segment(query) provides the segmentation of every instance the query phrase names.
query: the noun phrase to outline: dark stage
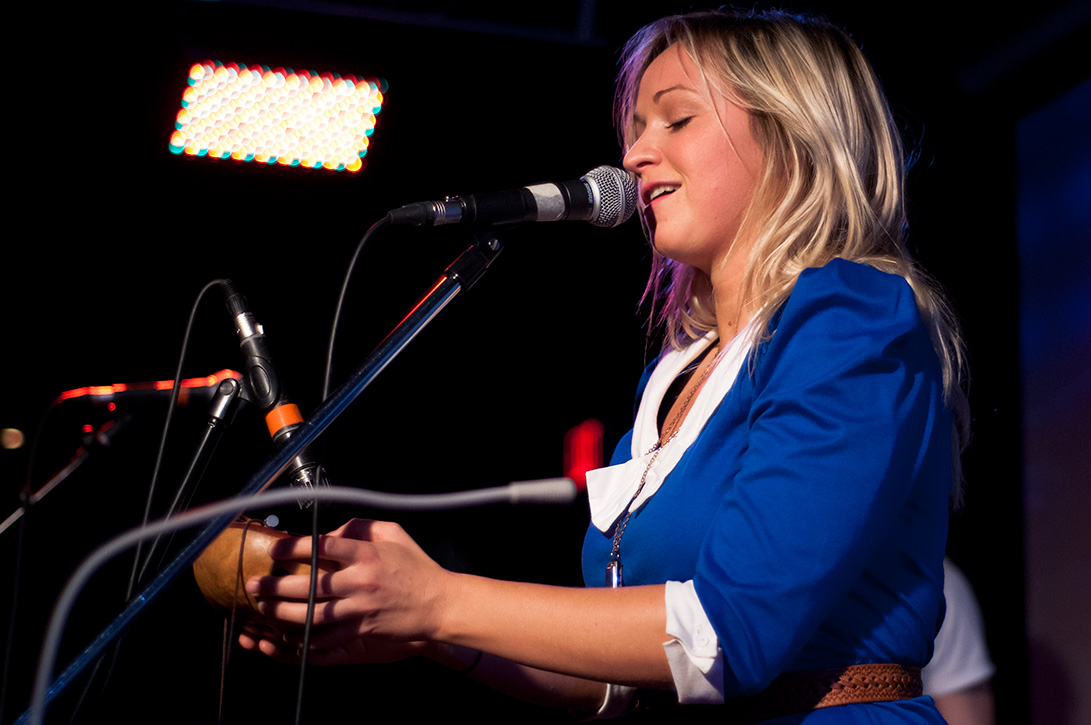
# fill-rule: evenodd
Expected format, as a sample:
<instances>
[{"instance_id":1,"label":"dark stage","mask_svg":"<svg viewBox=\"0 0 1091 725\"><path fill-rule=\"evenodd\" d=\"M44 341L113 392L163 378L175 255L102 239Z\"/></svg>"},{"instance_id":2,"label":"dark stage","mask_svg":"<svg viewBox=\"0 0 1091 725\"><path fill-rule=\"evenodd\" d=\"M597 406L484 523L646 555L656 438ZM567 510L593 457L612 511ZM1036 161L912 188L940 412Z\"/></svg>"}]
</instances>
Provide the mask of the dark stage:
<instances>
[{"instance_id":1,"label":"dark stage","mask_svg":"<svg viewBox=\"0 0 1091 725\"><path fill-rule=\"evenodd\" d=\"M638 26L688 3L557 2L547 8L498 10L471 2L170 2L19 7L12 22L34 49L14 55L8 238L2 268L5 296L0 427L24 431L26 445L0 451L0 520L16 507L36 437L31 486L37 488L64 465L92 430L124 413L127 425L28 516L2 722L12 722L26 707L46 618L69 572L101 541L139 524L165 411L163 400L111 411L75 400L57 406L35 431L56 395L81 386L168 379L174 375L187 316L202 287L213 279L232 278L264 325L286 385L305 415L317 406L334 302L356 242L388 210L418 200L576 178L594 166L621 163L610 114L617 50ZM998 723L1074 723L1091 708L1078 683L1088 671L1086 624L1066 653L1036 634L1032 587L1069 590L1073 605L1054 610L1067 617L1088 594L1063 571L1043 582L1022 576L1035 553L1053 550L1025 539L1028 429L1021 392L1030 386L1020 355L1021 298L1020 158L1043 158L1020 132L1022 121L1072 94L1058 121L1039 121L1032 144L1086 136L1088 4L1051 0L1002 14L987 4L920 3L899 8L856 2L788 3L793 9L819 11L848 29L875 65L917 161L910 175L910 244L954 299L971 351L974 436L966 460L966 504L953 518L948 552L968 574L982 602L996 673ZM404 493L448 492L561 475L564 433L588 418L603 422L606 455L631 424L636 381L654 353L640 305L650 254L636 221L611 230L574 222L520 226L504 234L505 250L479 284L452 303L331 428L324 441L326 466L335 484ZM189 67L209 59L380 77L389 86L362 172L334 172L174 155L167 148ZM86 690L77 721L214 723L220 687L221 624L187 575L172 584L123 637L112 672L77 678L51 708L47 722L66 722ZM396 516L429 553L448 568L502 578L579 585L579 546L587 523L586 497L562 508L500 507ZM446 717L461 710L482 721L571 722L570 716L509 701L431 663L412 662L310 671L303 721ZM349 288L334 363L335 386L356 368L471 239L460 229L383 232L366 249ZM234 648L224 682L224 721L289 722L296 703L296 671ZM195 498L206 502L232 496L273 450L258 415L244 410L221 445ZM67 628L60 659L62 668L120 611L129 560L122 556L91 582ZM198 311L184 376L201 376L243 364L220 293L213 290ZM178 412L153 512L162 510L204 422L204 410L191 405ZM1073 483L1088 472L1087 453L1056 452L1063 472L1036 524L1090 504ZM1089 295L1087 213L1067 226L1077 258L1048 257L1078 301ZM1056 156L1078 170L1071 178L1047 168L1034 171L1087 209L1087 140ZM1036 343L1076 358L1091 348L1088 317L1074 316L1071 329L1044 328ZM1059 422L1068 436L1088 429L1086 361ZM16 526L0 534L3 567L14 576L18 534ZM391 517L389 511L323 510L325 529L352 515ZM12 590L5 586L0 610L7 631ZM1089 551L1086 526L1069 548ZM1035 689L1044 672L1056 689Z\"/></svg>"}]
</instances>

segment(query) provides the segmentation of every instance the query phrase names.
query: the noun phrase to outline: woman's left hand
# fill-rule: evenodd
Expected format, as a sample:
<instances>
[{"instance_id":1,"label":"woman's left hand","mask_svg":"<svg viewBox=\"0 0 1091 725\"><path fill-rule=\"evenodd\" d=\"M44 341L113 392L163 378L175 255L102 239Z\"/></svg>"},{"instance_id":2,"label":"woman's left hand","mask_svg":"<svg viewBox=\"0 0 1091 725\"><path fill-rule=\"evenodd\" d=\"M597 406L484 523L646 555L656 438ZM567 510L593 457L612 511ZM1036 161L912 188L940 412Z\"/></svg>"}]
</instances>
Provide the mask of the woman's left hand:
<instances>
[{"instance_id":1,"label":"woman's left hand","mask_svg":"<svg viewBox=\"0 0 1091 725\"><path fill-rule=\"evenodd\" d=\"M317 629L312 634L307 662L315 665L370 664L388 663L419 655L428 657L435 648L428 643L417 641L395 641L374 637L362 637L355 634L356 629L352 621ZM302 632L297 626L285 632L268 627L246 624L237 641L243 649L259 651L277 661L286 664L299 664L302 658Z\"/></svg>"},{"instance_id":2,"label":"woman's left hand","mask_svg":"<svg viewBox=\"0 0 1091 725\"><path fill-rule=\"evenodd\" d=\"M362 636L397 642L429 640L437 628L452 575L430 559L398 524L362 519L353 519L329 534L319 538L319 557L339 563L341 568L334 572L321 572L318 577L313 625L325 628L316 642L325 648L354 647L352 641ZM246 584L247 592L258 597L260 613L281 623L300 625L305 624L309 584L309 575L253 577ZM275 560L310 560L312 542L309 537L283 539L270 546L270 554Z\"/></svg>"}]
</instances>

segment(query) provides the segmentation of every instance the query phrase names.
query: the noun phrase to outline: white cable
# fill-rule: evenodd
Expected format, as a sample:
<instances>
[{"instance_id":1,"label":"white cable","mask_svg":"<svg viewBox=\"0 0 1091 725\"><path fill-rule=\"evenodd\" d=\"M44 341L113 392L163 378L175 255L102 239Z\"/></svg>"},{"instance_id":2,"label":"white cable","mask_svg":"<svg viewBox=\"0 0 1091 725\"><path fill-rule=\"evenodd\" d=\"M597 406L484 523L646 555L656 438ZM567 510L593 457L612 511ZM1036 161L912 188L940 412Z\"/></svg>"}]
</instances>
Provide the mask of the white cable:
<instances>
[{"instance_id":1,"label":"white cable","mask_svg":"<svg viewBox=\"0 0 1091 725\"><path fill-rule=\"evenodd\" d=\"M49 679L52 675L63 630L77 596L93 573L108 560L145 539L191 527L227 514L238 513L250 507L264 507L296 503L299 493L294 490L280 490L227 500L203 506L172 518L156 521L124 533L108 541L92 552L70 577L57 601L46 632L29 711L29 722L38 725L43 723ZM537 481L512 483L505 486L442 494L397 494L339 487L312 491L314 498L323 503L343 503L394 510L445 510L501 503L536 504L564 504L575 500L576 489L571 479L557 478Z\"/></svg>"}]
</instances>

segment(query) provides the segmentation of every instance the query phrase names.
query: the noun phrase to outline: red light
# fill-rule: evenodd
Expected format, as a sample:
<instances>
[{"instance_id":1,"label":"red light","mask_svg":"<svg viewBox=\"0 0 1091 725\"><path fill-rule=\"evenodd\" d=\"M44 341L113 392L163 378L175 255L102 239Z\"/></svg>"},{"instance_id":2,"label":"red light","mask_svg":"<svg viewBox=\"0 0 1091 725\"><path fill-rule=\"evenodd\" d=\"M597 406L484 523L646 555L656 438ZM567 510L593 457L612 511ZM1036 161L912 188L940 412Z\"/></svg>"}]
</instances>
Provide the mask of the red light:
<instances>
[{"instance_id":1,"label":"red light","mask_svg":"<svg viewBox=\"0 0 1091 725\"><path fill-rule=\"evenodd\" d=\"M152 390L169 391L173 385L173 380L162 380L162 381L131 383L120 383L112 385L83 387L63 392L59 395L55 403L76 398L89 396L103 398L108 398L115 394L127 391ZM225 369L204 377L183 379L180 383L181 392L189 388L214 387L227 378L241 379L241 373L229 369ZM111 403L111 410L115 409Z\"/></svg>"},{"instance_id":2,"label":"red light","mask_svg":"<svg viewBox=\"0 0 1091 725\"><path fill-rule=\"evenodd\" d=\"M604 427L599 420L589 419L572 428L566 433L564 441L564 475L572 479L580 490L586 490L586 472L603 466L603 435Z\"/></svg>"}]
</instances>

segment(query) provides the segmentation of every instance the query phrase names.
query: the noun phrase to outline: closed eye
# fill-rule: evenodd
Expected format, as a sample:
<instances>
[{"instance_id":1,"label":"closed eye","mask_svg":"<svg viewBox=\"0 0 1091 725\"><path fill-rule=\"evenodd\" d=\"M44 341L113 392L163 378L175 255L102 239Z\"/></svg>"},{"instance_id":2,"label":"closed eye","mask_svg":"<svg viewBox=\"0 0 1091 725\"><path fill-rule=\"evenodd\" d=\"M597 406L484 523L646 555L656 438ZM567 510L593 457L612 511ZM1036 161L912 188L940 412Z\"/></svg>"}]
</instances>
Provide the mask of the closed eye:
<instances>
[{"instance_id":1,"label":"closed eye","mask_svg":"<svg viewBox=\"0 0 1091 725\"><path fill-rule=\"evenodd\" d=\"M666 124L665 128L672 130L677 130L682 128L686 126L693 118L693 116L689 116L670 123Z\"/></svg>"}]
</instances>

